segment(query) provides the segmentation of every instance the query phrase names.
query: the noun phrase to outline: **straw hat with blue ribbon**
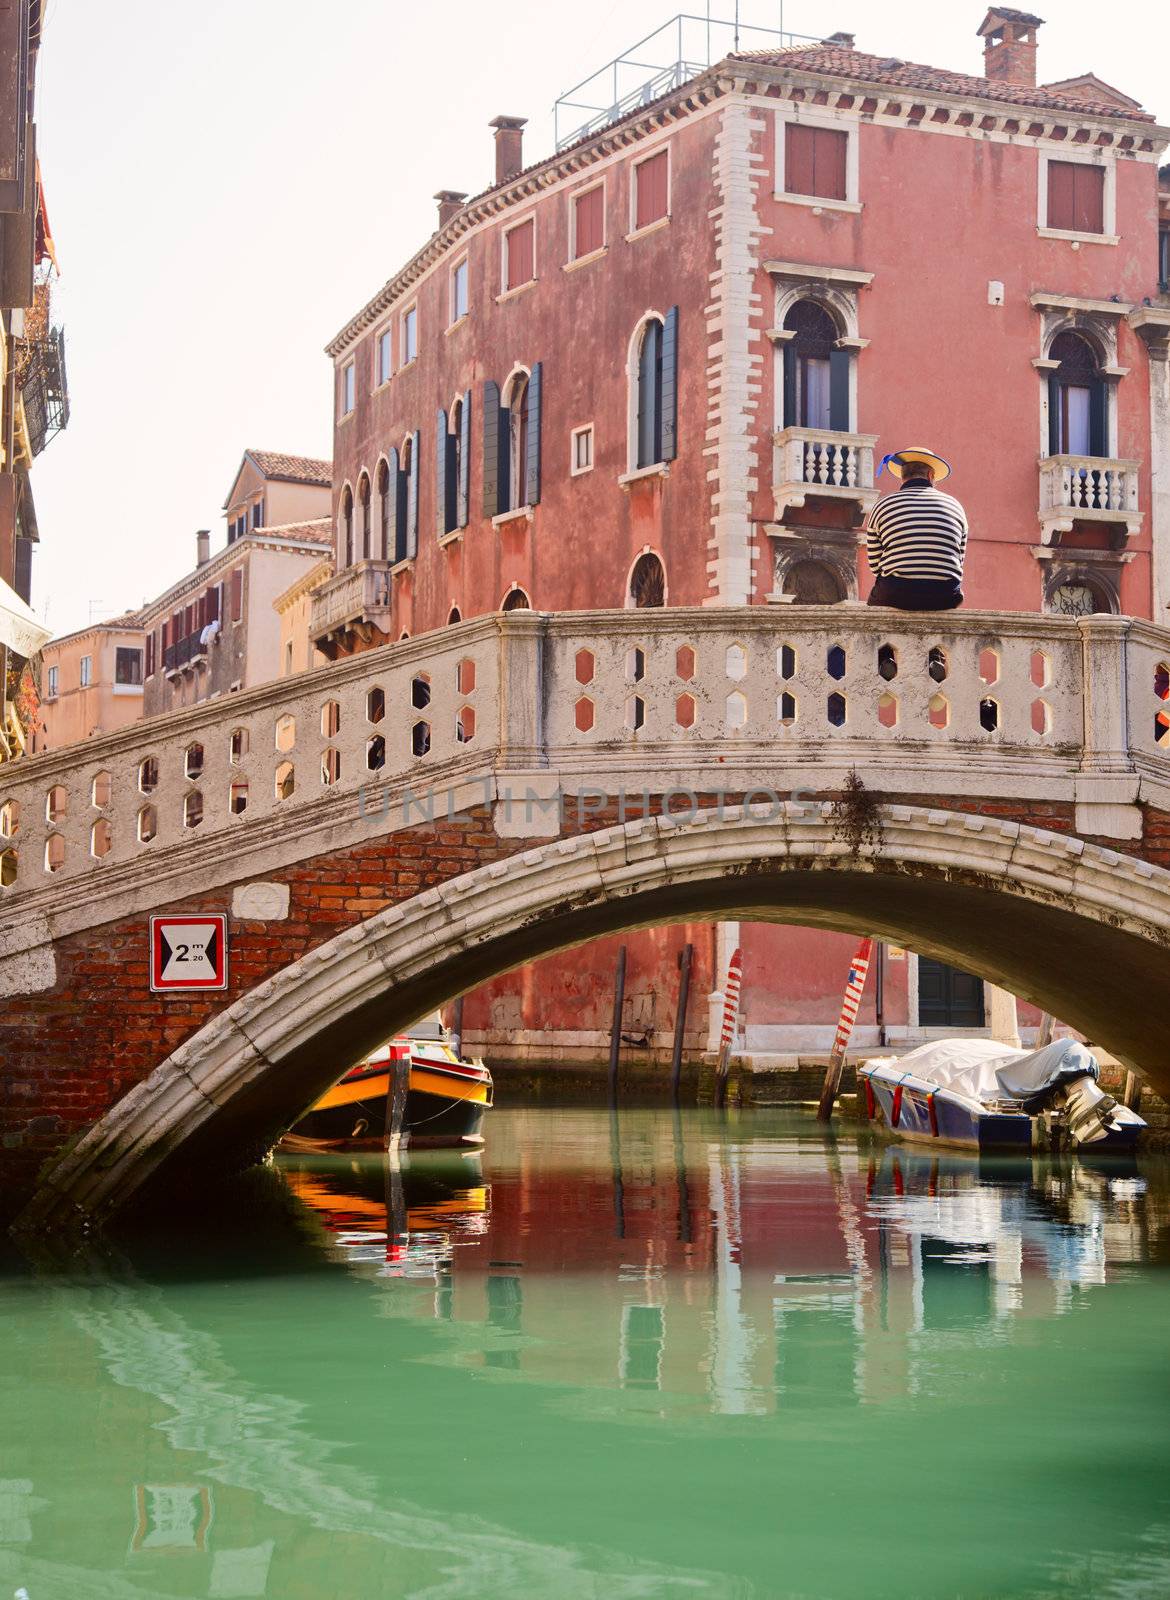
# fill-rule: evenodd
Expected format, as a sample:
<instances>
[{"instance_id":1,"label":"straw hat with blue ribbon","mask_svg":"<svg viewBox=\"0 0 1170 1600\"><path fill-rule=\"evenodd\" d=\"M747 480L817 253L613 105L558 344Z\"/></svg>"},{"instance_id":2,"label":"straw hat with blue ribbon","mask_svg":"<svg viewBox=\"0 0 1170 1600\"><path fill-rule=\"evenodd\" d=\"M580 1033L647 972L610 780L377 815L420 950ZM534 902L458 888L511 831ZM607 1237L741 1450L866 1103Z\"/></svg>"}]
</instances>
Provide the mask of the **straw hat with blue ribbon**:
<instances>
[{"instance_id":1,"label":"straw hat with blue ribbon","mask_svg":"<svg viewBox=\"0 0 1170 1600\"><path fill-rule=\"evenodd\" d=\"M933 471L934 481L940 481L950 475L950 464L943 458L932 451L923 447L911 447L885 455L879 467L878 472L888 468L891 474L900 479L906 475L906 469L917 462L928 465Z\"/></svg>"}]
</instances>

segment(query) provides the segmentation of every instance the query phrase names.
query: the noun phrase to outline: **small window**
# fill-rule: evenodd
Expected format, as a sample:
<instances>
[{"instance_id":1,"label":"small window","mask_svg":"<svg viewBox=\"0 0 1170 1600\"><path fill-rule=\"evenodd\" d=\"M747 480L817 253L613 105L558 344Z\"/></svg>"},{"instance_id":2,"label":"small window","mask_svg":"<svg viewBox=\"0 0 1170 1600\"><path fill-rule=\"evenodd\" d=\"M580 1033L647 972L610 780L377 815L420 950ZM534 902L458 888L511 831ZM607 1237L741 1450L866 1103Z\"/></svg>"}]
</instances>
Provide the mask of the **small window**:
<instances>
[{"instance_id":1,"label":"small window","mask_svg":"<svg viewBox=\"0 0 1170 1600\"><path fill-rule=\"evenodd\" d=\"M784 132L784 185L786 193L843 201L847 199L847 164L848 132L797 123L787 123Z\"/></svg>"},{"instance_id":2,"label":"small window","mask_svg":"<svg viewBox=\"0 0 1170 1600\"><path fill-rule=\"evenodd\" d=\"M506 612L531 609L530 599L525 591L517 586L512 588L505 597L501 607L502 611Z\"/></svg>"},{"instance_id":3,"label":"small window","mask_svg":"<svg viewBox=\"0 0 1170 1600\"><path fill-rule=\"evenodd\" d=\"M392 374L392 337L391 330L387 328L382 331L378 337L376 362L377 384L381 385L388 381Z\"/></svg>"},{"instance_id":4,"label":"small window","mask_svg":"<svg viewBox=\"0 0 1170 1600\"><path fill-rule=\"evenodd\" d=\"M253 528L259 528L263 522L263 504L261 500L258 500L252 504L251 513L251 524Z\"/></svg>"},{"instance_id":5,"label":"small window","mask_svg":"<svg viewBox=\"0 0 1170 1600\"><path fill-rule=\"evenodd\" d=\"M669 215L669 153L665 149L637 164L634 169L634 231L642 229Z\"/></svg>"},{"instance_id":6,"label":"small window","mask_svg":"<svg viewBox=\"0 0 1170 1600\"><path fill-rule=\"evenodd\" d=\"M117 647L115 655L115 683L122 685L141 685L143 680L142 669L143 656L141 649L130 647Z\"/></svg>"},{"instance_id":7,"label":"small window","mask_svg":"<svg viewBox=\"0 0 1170 1600\"><path fill-rule=\"evenodd\" d=\"M533 218L507 231L505 238L504 283L505 292L521 287L535 278L535 223Z\"/></svg>"},{"instance_id":8,"label":"small window","mask_svg":"<svg viewBox=\"0 0 1170 1600\"><path fill-rule=\"evenodd\" d=\"M47 683L46 692L47 698L51 699L56 698L58 694L59 668L54 665L47 668Z\"/></svg>"},{"instance_id":9,"label":"small window","mask_svg":"<svg viewBox=\"0 0 1170 1600\"><path fill-rule=\"evenodd\" d=\"M1079 162L1049 161L1047 171L1047 227L1058 230L1097 234L1104 233L1104 194L1105 172L1103 167Z\"/></svg>"},{"instance_id":10,"label":"small window","mask_svg":"<svg viewBox=\"0 0 1170 1600\"><path fill-rule=\"evenodd\" d=\"M451 273L451 322L453 323L468 315L469 305L468 295L469 285L469 262L465 259L456 264Z\"/></svg>"},{"instance_id":11,"label":"small window","mask_svg":"<svg viewBox=\"0 0 1170 1600\"><path fill-rule=\"evenodd\" d=\"M402 364L406 365L416 359L418 351L417 307L411 307L403 313L402 324Z\"/></svg>"},{"instance_id":12,"label":"small window","mask_svg":"<svg viewBox=\"0 0 1170 1600\"><path fill-rule=\"evenodd\" d=\"M636 608L659 608L665 605L665 572L660 558L652 552L644 552L638 559L631 571L629 601Z\"/></svg>"},{"instance_id":13,"label":"small window","mask_svg":"<svg viewBox=\"0 0 1170 1600\"><path fill-rule=\"evenodd\" d=\"M85 688L91 685L92 677L92 659L90 655L86 655L81 658L80 662L79 677L80 687Z\"/></svg>"},{"instance_id":14,"label":"small window","mask_svg":"<svg viewBox=\"0 0 1170 1600\"><path fill-rule=\"evenodd\" d=\"M604 212L605 192L603 184L598 184L573 198L573 259L580 259L601 249L605 245Z\"/></svg>"},{"instance_id":15,"label":"small window","mask_svg":"<svg viewBox=\"0 0 1170 1600\"><path fill-rule=\"evenodd\" d=\"M355 369L352 359L344 365L341 371L339 400L340 406L340 415L344 417L349 415L353 412L355 405Z\"/></svg>"},{"instance_id":16,"label":"small window","mask_svg":"<svg viewBox=\"0 0 1170 1600\"><path fill-rule=\"evenodd\" d=\"M572 430L571 439L571 475L578 475L590 471L594 464L594 428L592 423Z\"/></svg>"}]
</instances>

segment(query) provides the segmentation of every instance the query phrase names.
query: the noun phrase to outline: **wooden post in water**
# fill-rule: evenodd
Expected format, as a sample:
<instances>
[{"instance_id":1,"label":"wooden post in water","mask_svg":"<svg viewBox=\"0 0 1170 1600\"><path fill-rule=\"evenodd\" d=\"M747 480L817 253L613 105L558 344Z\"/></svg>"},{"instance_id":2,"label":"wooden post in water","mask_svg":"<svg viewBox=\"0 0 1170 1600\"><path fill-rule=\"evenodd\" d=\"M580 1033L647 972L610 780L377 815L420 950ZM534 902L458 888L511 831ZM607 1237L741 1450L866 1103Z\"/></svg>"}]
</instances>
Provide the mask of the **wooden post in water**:
<instances>
[{"instance_id":1,"label":"wooden post in water","mask_svg":"<svg viewBox=\"0 0 1170 1600\"><path fill-rule=\"evenodd\" d=\"M1123 1104L1129 1109L1136 1113L1140 1112L1142 1096L1142 1080L1131 1070L1127 1070L1124 1083L1123 1098Z\"/></svg>"},{"instance_id":2,"label":"wooden post in water","mask_svg":"<svg viewBox=\"0 0 1170 1600\"><path fill-rule=\"evenodd\" d=\"M386 1120L384 1142L387 1150L394 1151L400 1149L406 1137L403 1132L404 1118L409 1087L410 1057L408 1050L400 1059L396 1056L389 1062L389 1080L386 1109Z\"/></svg>"},{"instance_id":3,"label":"wooden post in water","mask_svg":"<svg viewBox=\"0 0 1170 1600\"><path fill-rule=\"evenodd\" d=\"M679 1101L682 1058L693 956L693 945L689 942L685 945L682 955L675 1029L673 1044L671 1078L672 1097L675 1103Z\"/></svg>"},{"instance_id":4,"label":"wooden post in water","mask_svg":"<svg viewBox=\"0 0 1170 1600\"><path fill-rule=\"evenodd\" d=\"M714 1097L717 1108L725 1105L730 1053L734 1037L739 1008L742 967L742 950L737 947L730 958L724 989L725 998L719 1051L717 1060Z\"/></svg>"},{"instance_id":5,"label":"wooden post in water","mask_svg":"<svg viewBox=\"0 0 1170 1600\"><path fill-rule=\"evenodd\" d=\"M873 944L871 937L862 940L851 963L844 996L842 1009L817 1112L817 1121L830 1122L840 1085L845 1054L853 1028L866 980Z\"/></svg>"},{"instance_id":6,"label":"wooden post in water","mask_svg":"<svg viewBox=\"0 0 1170 1600\"><path fill-rule=\"evenodd\" d=\"M464 1001L462 994L455 1000L452 1013L451 1044L456 1056L462 1056Z\"/></svg>"},{"instance_id":7,"label":"wooden post in water","mask_svg":"<svg viewBox=\"0 0 1170 1600\"><path fill-rule=\"evenodd\" d=\"M1045 1011L1042 1016L1037 1038L1037 1048L1043 1048L1052 1042L1055 1024L1055 1019L1053 1013Z\"/></svg>"},{"instance_id":8,"label":"wooden post in water","mask_svg":"<svg viewBox=\"0 0 1170 1600\"><path fill-rule=\"evenodd\" d=\"M611 1104L617 1104L618 1074L620 1056L627 955L627 947L623 945L619 948L615 981L614 1008L611 1031L609 1069L609 1095Z\"/></svg>"}]
</instances>

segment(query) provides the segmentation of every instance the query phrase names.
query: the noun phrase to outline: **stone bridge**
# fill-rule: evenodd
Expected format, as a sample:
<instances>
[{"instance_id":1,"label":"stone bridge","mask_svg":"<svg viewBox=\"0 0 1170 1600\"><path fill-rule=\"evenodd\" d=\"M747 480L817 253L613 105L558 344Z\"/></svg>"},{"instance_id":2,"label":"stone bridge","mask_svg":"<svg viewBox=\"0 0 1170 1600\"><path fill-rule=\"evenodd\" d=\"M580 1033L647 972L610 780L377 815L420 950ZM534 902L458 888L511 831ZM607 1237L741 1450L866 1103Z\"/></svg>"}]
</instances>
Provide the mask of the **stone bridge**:
<instances>
[{"instance_id":1,"label":"stone bridge","mask_svg":"<svg viewBox=\"0 0 1170 1600\"><path fill-rule=\"evenodd\" d=\"M844 606L492 615L0 770L0 1045L0 1189L29 1228L100 1216L189 1172L256 1153L357 1056L429 1008L524 962L600 935L672 920L740 917L872 932L970 969L1054 1011L1170 1091L1161 1003L1170 969L1170 633L1130 618L978 613L919 617ZM230 976L226 993L153 993L149 983L148 916L162 911L229 915Z\"/></svg>"}]
</instances>

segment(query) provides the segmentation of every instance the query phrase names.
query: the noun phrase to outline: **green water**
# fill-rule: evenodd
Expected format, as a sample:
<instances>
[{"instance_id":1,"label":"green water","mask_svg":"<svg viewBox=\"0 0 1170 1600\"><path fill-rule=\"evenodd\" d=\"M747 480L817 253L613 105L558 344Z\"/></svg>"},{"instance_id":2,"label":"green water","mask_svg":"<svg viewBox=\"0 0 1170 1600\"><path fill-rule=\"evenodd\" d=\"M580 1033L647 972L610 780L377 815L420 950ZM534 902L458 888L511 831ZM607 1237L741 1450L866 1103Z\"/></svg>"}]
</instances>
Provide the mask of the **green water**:
<instances>
[{"instance_id":1,"label":"green water","mask_svg":"<svg viewBox=\"0 0 1170 1600\"><path fill-rule=\"evenodd\" d=\"M421 1152L391 1176L378 1158L285 1161L212 1202L192 1193L192 1218L92 1249L83 1261L5 1259L0 1280L0 1600L143 1597L655 1597L1166 1597L1170 1582L1170 1165L1105 1169L1041 1161L990 1165L824 1138L799 1114L601 1110L495 1110L483 1159Z\"/></svg>"}]
</instances>

